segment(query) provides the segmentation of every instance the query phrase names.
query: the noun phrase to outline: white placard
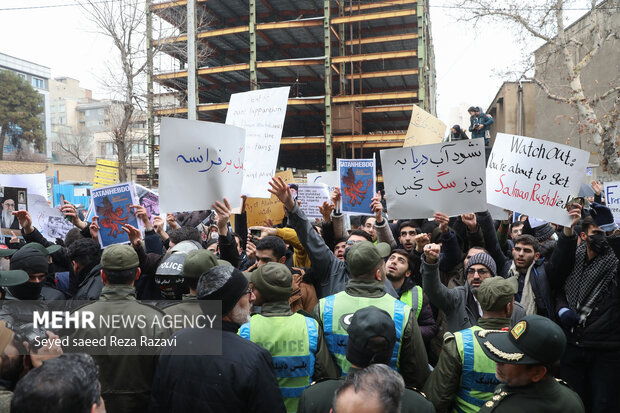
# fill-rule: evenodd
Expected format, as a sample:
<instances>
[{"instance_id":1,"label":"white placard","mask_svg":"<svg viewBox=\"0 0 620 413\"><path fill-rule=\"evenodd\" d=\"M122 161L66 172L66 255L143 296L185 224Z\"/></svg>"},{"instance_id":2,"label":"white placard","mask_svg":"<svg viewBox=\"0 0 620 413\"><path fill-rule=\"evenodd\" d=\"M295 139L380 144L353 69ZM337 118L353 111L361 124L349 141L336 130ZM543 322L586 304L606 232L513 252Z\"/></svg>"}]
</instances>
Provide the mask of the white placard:
<instances>
[{"instance_id":1,"label":"white placard","mask_svg":"<svg viewBox=\"0 0 620 413\"><path fill-rule=\"evenodd\" d=\"M160 210L175 212L211 209L214 202L226 197L233 207L239 206L243 176L245 149L244 129L234 126L208 122L171 118L163 118L161 124L159 167L159 198Z\"/></svg>"},{"instance_id":2,"label":"white placard","mask_svg":"<svg viewBox=\"0 0 620 413\"><path fill-rule=\"evenodd\" d=\"M268 190L270 181L275 173L290 87L265 89L233 94L230 99L226 120L226 124L240 127L246 130L244 173L243 185L241 189L242 193L249 197L264 198L270 198Z\"/></svg>"},{"instance_id":3,"label":"white placard","mask_svg":"<svg viewBox=\"0 0 620 413\"><path fill-rule=\"evenodd\" d=\"M571 198L577 195L583 178L589 157L588 152L572 147L544 140L498 133L487 166L487 195L489 203L560 225L570 225L571 221L566 207Z\"/></svg>"},{"instance_id":4,"label":"white placard","mask_svg":"<svg viewBox=\"0 0 620 413\"><path fill-rule=\"evenodd\" d=\"M614 221L617 223L620 223L620 181L616 181L612 182L608 182L604 183L604 193L606 202L606 206L610 209L614 217Z\"/></svg>"},{"instance_id":5,"label":"white placard","mask_svg":"<svg viewBox=\"0 0 620 413\"><path fill-rule=\"evenodd\" d=\"M48 234L47 229L48 221L49 217L56 217L64 219L63 215L58 208L50 207L45 197L35 194L28 194L28 211L33 221L33 226L38 229L45 238L54 243L56 239Z\"/></svg>"},{"instance_id":6,"label":"white placard","mask_svg":"<svg viewBox=\"0 0 620 413\"><path fill-rule=\"evenodd\" d=\"M431 218L435 212L442 212L450 216L486 210L484 144L482 139L442 143L384 150L380 151L388 213L390 219Z\"/></svg>"},{"instance_id":7,"label":"white placard","mask_svg":"<svg viewBox=\"0 0 620 413\"><path fill-rule=\"evenodd\" d=\"M504 209L491 204L487 204L487 209L491 215L494 220L503 221L503 220L507 220L509 217L509 213L508 211Z\"/></svg>"},{"instance_id":8,"label":"white placard","mask_svg":"<svg viewBox=\"0 0 620 413\"><path fill-rule=\"evenodd\" d=\"M326 184L328 188L330 195L333 191L339 184L339 179L337 171L329 171L325 172L309 173L307 175L307 183L310 185L322 184Z\"/></svg>"},{"instance_id":9,"label":"white placard","mask_svg":"<svg viewBox=\"0 0 620 413\"><path fill-rule=\"evenodd\" d=\"M327 185L323 184L314 185L304 184L298 184L298 199L301 203L300 207L307 217L312 218L321 218L322 216L319 210L319 206L323 204L324 200L329 202L329 194Z\"/></svg>"}]
</instances>

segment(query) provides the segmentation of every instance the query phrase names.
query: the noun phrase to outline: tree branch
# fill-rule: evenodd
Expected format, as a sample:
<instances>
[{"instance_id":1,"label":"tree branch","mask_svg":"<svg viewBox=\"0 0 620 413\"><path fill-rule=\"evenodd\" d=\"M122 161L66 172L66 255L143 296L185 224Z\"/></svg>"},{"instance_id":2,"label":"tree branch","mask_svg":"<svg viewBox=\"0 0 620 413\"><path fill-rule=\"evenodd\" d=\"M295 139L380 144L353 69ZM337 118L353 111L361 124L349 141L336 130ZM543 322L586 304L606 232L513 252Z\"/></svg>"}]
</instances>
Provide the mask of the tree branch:
<instances>
[{"instance_id":1,"label":"tree branch","mask_svg":"<svg viewBox=\"0 0 620 413\"><path fill-rule=\"evenodd\" d=\"M568 98L564 97L551 93L551 92L548 86L543 82L535 77L530 77L526 79L534 82L544 91L548 98L556 101L564 103L571 104L571 100Z\"/></svg>"}]
</instances>

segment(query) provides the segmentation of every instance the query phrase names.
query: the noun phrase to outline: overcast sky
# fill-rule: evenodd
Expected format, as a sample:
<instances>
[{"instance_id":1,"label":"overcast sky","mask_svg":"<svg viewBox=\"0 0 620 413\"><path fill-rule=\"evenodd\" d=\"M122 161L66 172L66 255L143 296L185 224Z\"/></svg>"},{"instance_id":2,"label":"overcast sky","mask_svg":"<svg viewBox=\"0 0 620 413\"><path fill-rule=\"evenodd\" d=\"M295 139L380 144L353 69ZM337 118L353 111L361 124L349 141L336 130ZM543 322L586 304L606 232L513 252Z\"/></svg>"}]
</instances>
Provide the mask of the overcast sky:
<instances>
[{"instance_id":1,"label":"overcast sky","mask_svg":"<svg viewBox=\"0 0 620 413\"><path fill-rule=\"evenodd\" d=\"M91 23L84 18L83 11L78 6L43 8L33 8L37 6L71 4L73 0L0 0L0 52L50 67L52 77L67 76L80 80L81 86L93 90L95 97L104 98L99 80L105 75L106 60L114 51L108 39L96 33ZM518 63L523 49L534 50L540 43L523 45L515 44L509 30L500 25L482 25L475 30L469 23L455 21L455 16L462 12L445 6L451 0L431 0L431 21L436 59L438 115L448 125L458 122L453 115L455 108L459 108L459 113L471 105L487 108L503 81L499 74L506 68ZM12 8L27 8L20 10L6 10Z\"/></svg>"}]
</instances>

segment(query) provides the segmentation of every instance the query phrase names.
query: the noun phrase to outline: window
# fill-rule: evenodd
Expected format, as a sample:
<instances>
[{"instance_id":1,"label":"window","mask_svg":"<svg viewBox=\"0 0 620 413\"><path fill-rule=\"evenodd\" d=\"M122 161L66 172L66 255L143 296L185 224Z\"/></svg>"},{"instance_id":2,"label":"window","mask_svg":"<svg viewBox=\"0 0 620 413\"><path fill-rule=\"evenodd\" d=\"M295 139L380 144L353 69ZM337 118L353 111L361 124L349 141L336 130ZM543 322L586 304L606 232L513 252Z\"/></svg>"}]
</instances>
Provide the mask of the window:
<instances>
[{"instance_id":1,"label":"window","mask_svg":"<svg viewBox=\"0 0 620 413\"><path fill-rule=\"evenodd\" d=\"M59 109L57 110L60 112L64 112L62 113L66 112L66 106L63 102L63 104L59 105Z\"/></svg>"},{"instance_id":2,"label":"window","mask_svg":"<svg viewBox=\"0 0 620 413\"><path fill-rule=\"evenodd\" d=\"M32 80L32 86L36 88L42 89L44 84L43 80L35 77L33 77Z\"/></svg>"},{"instance_id":3,"label":"window","mask_svg":"<svg viewBox=\"0 0 620 413\"><path fill-rule=\"evenodd\" d=\"M50 113L52 113L52 114L56 112L56 107L55 105L51 105L50 108Z\"/></svg>"}]
</instances>

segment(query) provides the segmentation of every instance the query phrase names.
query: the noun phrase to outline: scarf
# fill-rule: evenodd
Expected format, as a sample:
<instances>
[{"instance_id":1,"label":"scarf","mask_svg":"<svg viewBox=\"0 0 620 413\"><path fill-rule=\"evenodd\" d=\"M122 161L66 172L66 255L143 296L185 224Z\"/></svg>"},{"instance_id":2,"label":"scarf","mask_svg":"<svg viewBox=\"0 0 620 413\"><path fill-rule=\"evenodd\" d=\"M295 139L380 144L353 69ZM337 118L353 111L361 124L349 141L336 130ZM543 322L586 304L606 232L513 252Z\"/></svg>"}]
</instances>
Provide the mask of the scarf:
<instances>
[{"instance_id":1,"label":"scarf","mask_svg":"<svg viewBox=\"0 0 620 413\"><path fill-rule=\"evenodd\" d=\"M599 299L609 288L617 269L618 259L611 248L606 254L596 256L586 267L586 244L582 243L577 249L573 270L567 279L565 285L565 291L569 306L573 310L579 315L579 324L583 324L592 311Z\"/></svg>"},{"instance_id":2,"label":"scarf","mask_svg":"<svg viewBox=\"0 0 620 413\"><path fill-rule=\"evenodd\" d=\"M524 281L520 304L524 307L527 315L537 314L537 308L535 300L535 295L531 286L530 280L530 276L533 267L536 261L534 260L527 270ZM517 270L515 262L513 261L509 271L509 275L518 277L522 276Z\"/></svg>"}]
</instances>

